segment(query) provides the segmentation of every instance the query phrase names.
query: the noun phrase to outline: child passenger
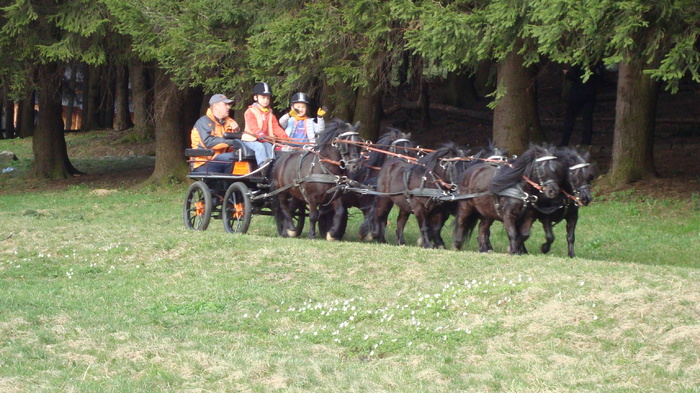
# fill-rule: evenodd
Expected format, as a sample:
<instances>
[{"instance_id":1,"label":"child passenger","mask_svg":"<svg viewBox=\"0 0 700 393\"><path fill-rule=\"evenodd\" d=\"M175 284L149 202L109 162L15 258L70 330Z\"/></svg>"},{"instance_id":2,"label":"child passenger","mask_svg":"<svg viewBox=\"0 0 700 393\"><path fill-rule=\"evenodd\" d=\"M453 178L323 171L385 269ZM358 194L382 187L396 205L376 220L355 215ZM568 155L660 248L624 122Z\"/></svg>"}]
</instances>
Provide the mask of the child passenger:
<instances>
[{"instance_id":1,"label":"child passenger","mask_svg":"<svg viewBox=\"0 0 700 393\"><path fill-rule=\"evenodd\" d=\"M298 92L293 95L291 99L291 110L280 118L280 123L285 129L285 134L291 139L290 144L314 144L316 136L322 132L325 127L325 121L323 117L326 112L325 108L319 108L316 119L307 117L307 113L310 102L306 93Z\"/></svg>"},{"instance_id":2,"label":"child passenger","mask_svg":"<svg viewBox=\"0 0 700 393\"><path fill-rule=\"evenodd\" d=\"M245 145L254 151L258 165L262 166L272 160L273 156L273 148L270 142L271 140L287 138L287 136L274 115L270 107L272 91L267 83L262 82L256 84L253 89L253 97L254 103L248 107L244 114L245 124L243 134L241 139Z\"/></svg>"}]
</instances>

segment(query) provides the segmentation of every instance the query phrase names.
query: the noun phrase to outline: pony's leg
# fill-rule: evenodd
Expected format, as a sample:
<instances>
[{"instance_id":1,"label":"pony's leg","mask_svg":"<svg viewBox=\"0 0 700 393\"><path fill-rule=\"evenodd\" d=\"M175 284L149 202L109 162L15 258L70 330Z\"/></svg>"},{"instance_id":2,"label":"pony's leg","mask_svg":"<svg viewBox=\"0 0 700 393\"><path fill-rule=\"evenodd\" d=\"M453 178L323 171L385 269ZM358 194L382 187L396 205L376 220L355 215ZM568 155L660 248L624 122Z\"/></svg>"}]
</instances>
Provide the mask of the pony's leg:
<instances>
[{"instance_id":1,"label":"pony's leg","mask_svg":"<svg viewBox=\"0 0 700 393\"><path fill-rule=\"evenodd\" d=\"M337 240L341 238L340 234L341 228L344 224L347 224L347 211L345 207L344 207L340 198L336 198L331 205L332 206L333 216L332 225L326 234L326 240L331 241Z\"/></svg>"},{"instance_id":2,"label":"pony's leg","mask_svg":"<svg viewBox=\"0 0 700 393\"><path fill-rule=\"evenodd\" d=\"M427 218L425 208L420 207L414 210L414 214L418 223L420 231L420 238L419 245L425 248L431 248L432 246L431 241L429 220ZM397 229L397 236L398 234L398 228ZM398 222L396 226L398 227Z\"/></svg>"},{"instance_id":3,"label":"pony's leg","mask_svg":"<svg viewBox=\"0 0 700 393\"><path fill-rule=\"evenodd\" d=\"M568 247L568 256L571 258L575 258L574 246L575 240L575 229L577 224L578 216L578 208L572 208L566 218L567 239Z\"/></svg>"},{"instance_id":4,"label":"pony's leg","mask_svg":"<svg viewBox=\"0 0 700 393\"><path fill-rule=\"evenodd\" d=\"M279 208L283 216L283 232L289 237L293 238L298 236L298 233L295 232L291 213L291 209L289 199L287 193L278 193Z\"/></svg>"},{"instance_id":5,"label":"pony's leg","mask_svg":"<svg viewBox=\"0 0 700 393\"><path fill-rule=\"evenodd\" d=\"M493 251L493 247L490 241L490 228L494 221L493 219L482 217L479 226L479 233L478 237L479 249L480 252L486 252Z\"/></svg>"},{"instance_id":6,"label":"pony's leg","mask_svg":"<svg viewBox=\"0 0 700 393\"><path fill-rule=\"evenodd\" d=\"M525 244L526 240L528 240L530 236L532 226L534 222L534 216L530 215L526 215L528 216L524 217L519 226L519 236L518 240L519 244L519 254L528 254Z\"/></svg>"},{"instance_id":7,"label":"pony's leg","mask_svg":"<svg viewBox=\"0 0 700 393\"><path fill-rule=\"evenodd\" d=\"M375 204L370 231L372 240L374 239L381 243L386 243L385 233L388 217L394 202L389 198L383 197L378 197Z\"/></svg>"},{"instance_id":8,"label":"pony's leg","mask_svg":"<svg viewBox=\"0 0 700 393\"><path fill-rule=\"evenodd\" d=\"M437 211L430 214L428 219L429 225L429 236L431 241L432 241L435 248L445 249L445 244L441 236L441 231L445 223L450 215L442 211Z\"/></svg>"},{"instance_id":9,"label":"pony's leg","mask_svg":"<svg viewBox=\"0 0 700 393\"><path fill-rule=\"evenodd\" d=\"M460 250L465 240L473 229L473 225L469 230L469 225L471 221L470 217L474 216L472 203L470 201L465 200L458 202L458 205L455 222L455 228L453 234L453 245L456 250Z\"/></svg>"},{"instance_id":10,"label":"pony's leg","mask_svg":"<svg viewBox=\"0 0 700 393\"><path fill-rule=\"evenodd\" d=\"M410 216L410 212L405 211L400 209L398 215L396 223L396 230L397 244L402 246L405 245L404 230L407 222Z\"/></svg>"},{"instance_id":11,"label":"pony's leg","mask_svg":"<svg viewBox=\"0 0 700 393\"><path fill-rule=\"evenodd\" d=\"M521 252L519 238L518 229L516 221L516 217L510 212L506 212L504 208L503 217L503 223L509 240L509 244L508 251L511 255L516 255Z\"/></svg>"},{"instance_id":12,"label":"pony's leg","mask_svg":"<svg viewBox=\"0 0 700 393\"><path fill-rule=\"evenodd\" d=\"M551 249L551 244L554 242L555 238L553 231L553 228L551 218L546 217L541 220L545 234L545 242L541 246L541 252L544 254L548 253Z\"/></svg>"},{"instance_id":13,"label":"pony's leg","mask_svg":"<svg viewBox=\"0 0 700 393\"><path fill-rule=\"evenodd\" d=\"M310 225L308 237L310 239L316 239L316 225L318 221L320 213L316 204L311 204L310 202L309 207L309 223Z\"/></svg>"}]
</instances>

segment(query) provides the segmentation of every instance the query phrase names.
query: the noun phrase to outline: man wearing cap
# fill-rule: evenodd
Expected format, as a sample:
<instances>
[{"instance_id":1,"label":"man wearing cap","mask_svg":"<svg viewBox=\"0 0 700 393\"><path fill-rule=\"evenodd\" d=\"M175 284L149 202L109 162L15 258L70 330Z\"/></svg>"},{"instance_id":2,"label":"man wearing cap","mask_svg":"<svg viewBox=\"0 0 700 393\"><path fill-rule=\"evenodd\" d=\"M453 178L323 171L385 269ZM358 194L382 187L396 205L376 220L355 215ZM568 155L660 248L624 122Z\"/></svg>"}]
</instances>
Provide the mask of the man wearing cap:
<instances>
[{"instance_id":1,"label":"man wearing cap","mask_svg":"<svg viewBox=\"0 0 700 393\"><path fill-rule=\"evenodd\" d=\"M237 133L240 139L240 128L236 122L229 116L230 104L234 101L221 94L214 94L209 101L209 107L205 116L202 116L195 124L191 132L191 145L193 149L210 149L214 150L214 155L208 156L193 157L194 161L193 166L193 172L201 172L232 173L234 154L231 152L232 140L224 139L224 133Z\"/></svg>"}]
</instances>

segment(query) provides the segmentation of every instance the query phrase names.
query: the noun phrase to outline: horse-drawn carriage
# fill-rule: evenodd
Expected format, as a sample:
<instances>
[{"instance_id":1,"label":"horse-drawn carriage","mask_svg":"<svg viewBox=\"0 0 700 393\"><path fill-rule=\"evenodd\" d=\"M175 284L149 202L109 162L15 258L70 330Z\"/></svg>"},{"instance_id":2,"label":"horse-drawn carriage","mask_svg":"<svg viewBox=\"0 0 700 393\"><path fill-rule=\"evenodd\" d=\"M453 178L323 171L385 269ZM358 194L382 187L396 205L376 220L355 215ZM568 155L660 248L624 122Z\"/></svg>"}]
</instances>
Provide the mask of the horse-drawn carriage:
<instances>
[{"instance_id":1,"label":"horse-drawn carriage","mask_svg":"<svg viewBox=\"0 0 700 393\"><path fill-rule=\"evenodd\" d=\"M317 224L322 236L330 240L341 239L345 232L350 207L360 208L365 217L359 236L384 242L384 232L388 215L393 206L398 206L397 241L404 245L403 228L410 214L415 215L419 223L421 244L425 247L444 247L440 232L450 215L457 218L454 245L458 250L480 220L479 239L480 251L490 251L489 228L494 220L503 221L509 238L509 253L523 253L532 223L539 219L545 226L547 241L541 248L546 253L553 239L551 225L566 218L569 255L573 257L573 232L578 214L572 203L590 203L589 183L592 179L585 159L572 152L534 146L516 160L508 162L499 154L498 165L493 165L493 151L483 150L474 155L451 144L419 158L415 156L429 150L417 148L403 133L393 130L383 142L373 145L362 140L355 127L335 118L313 146L280 153L271 167L257 167L253 153L240 144L235 147L236 157L231 174L192 172L189 177L196 180L188 190L183 209L185 224L188 228L205 230L212 217L222 219L227 232L247 232L253 214L275 216L279 236L297 237L301 232L307 215L309 219L309 238L315 238ZM193 157L211 155L211 151L188 149L186 155Z\"/></svg>"},{"instance_id":2,"label":"horse-drawn carriage","mask_svg":"<svg viewBox=\"0 0 700 393\"><path fill-rule=\"evenodd\" d=\"M338 198L342 185L349 180L346 175L361 165L361 140L357 131L358 125L352 126L335 118L327 126L327 131L320 135L315 147L301 146L290 151L277 151L276 159L258 167L254 153L237 139L231 139L234 155L232 173L220 173L208 171L207 164L217 162L215 158L202 164L204 170L194 171L195 164L205 157L215 155L212 149L186 149L190 170L188 177L195 180L188 189L183 208L184 225L189 229L206 230L212 218L222 219L226 232L247 233L253 214L275 216L278 233L282 236L297 236L303 229L308 208L311 226L310 231L313 237L320 206L334 206L336 212L341 212L342 206Z\"/></svg>"}]
</instances>

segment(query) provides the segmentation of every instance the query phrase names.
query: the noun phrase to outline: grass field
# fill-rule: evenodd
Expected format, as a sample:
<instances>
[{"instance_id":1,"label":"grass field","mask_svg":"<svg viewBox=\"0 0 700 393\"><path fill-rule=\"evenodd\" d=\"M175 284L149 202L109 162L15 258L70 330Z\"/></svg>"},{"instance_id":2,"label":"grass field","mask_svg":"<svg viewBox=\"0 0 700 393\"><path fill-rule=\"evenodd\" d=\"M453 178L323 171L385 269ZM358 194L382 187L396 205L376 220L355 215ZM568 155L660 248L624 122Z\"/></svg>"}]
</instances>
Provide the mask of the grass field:
<instances>
[{"instance_id":1,"label":"grass field","mask_svg":"<svg viewBox=\"0 0 700 393\"><path fill-rule=\"evenodd\" d=\"M556 228L557 240L550 255L538 254L543 233L538 226L528 244L532 255L520 257L505 256L506 238L499 223L493 227L496 253L476 254L475 238L465 248L470 251L434 250L357 242L358 213L353 215L345 242L279 238L270 217L255 216L248 235L226 234L220 221L214 221L205 233L184 230L181 208L187 184L145 189L121 183L109 185L74 184L64 188L40 182L32 192L9 192L23 181L28 162L18 161L15 172L0 178L0 368L0 392L221 392L315 391L402 392L503 391L700 392L700 260L700 195L681 200L652 198L630 191L600 195L582 214L577 233L577 259L567 259L563 224ZM143 157L129 159L76 157L74 163L93 168L143 165ZM26 150L26 141L0 141L0 150ZM412 218L406 240L414 244L417 234Z\"/></svg>"}]
</instances>

